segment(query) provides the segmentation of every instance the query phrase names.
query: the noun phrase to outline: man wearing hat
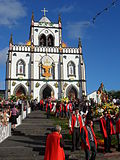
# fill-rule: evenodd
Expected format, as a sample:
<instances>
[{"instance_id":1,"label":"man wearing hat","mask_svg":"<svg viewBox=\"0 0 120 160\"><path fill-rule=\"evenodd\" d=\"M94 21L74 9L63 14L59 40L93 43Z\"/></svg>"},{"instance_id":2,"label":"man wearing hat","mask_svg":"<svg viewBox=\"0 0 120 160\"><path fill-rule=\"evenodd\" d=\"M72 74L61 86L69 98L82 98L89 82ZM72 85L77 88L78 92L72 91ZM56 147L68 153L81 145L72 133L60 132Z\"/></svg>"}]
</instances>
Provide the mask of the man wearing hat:
<instances>
[{"instance_id":1,"label":"man wearing hat","mask_svg":"<svg viewBox=\"0 0 120 160\"><path fill-rule=\"evenodd\" d=\"M79 150L80 144L80 136L82 125L82 121L81 117L79 113L79 109L76 105L75 110L75 114L72 115L71 126L72 140L72 151L75 151L76 149Z\"/></svg>"},{"instance_id":2,"label":"man wearing hat","mask_svg":"<svg viewBox=\"0 0 120 160\"><path fill-rule=\"evenodd\" d=\"M97 142L96 138L92 125L90 118L86 120L86 122L85 126L82 127L81 131L81 135L82 145L81 145L82 147L85 151L86 160L95 160L97 149ZM92 152L91 155L90 157L90 152Z\"/></svg>"}]
</instances>

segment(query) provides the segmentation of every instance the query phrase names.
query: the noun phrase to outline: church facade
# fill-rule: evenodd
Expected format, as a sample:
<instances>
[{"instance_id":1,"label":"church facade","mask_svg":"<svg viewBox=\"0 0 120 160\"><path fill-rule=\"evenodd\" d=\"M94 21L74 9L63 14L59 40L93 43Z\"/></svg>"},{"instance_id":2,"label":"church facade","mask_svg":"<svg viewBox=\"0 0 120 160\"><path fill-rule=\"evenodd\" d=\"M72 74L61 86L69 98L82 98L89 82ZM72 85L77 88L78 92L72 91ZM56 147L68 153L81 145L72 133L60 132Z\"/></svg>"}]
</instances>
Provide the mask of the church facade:
<instances>
[{"instance_id":1,"label":"church facade","mask_svg":"<svg viewBox=\"0 0 120 160\"><path fill-rule=\"evenodd\" d=\"M62 25L61 18L58 19L58 23L52 23L46 16L44 11L44 16L37 23L34 19L34 16L32 12L29 40L25 45L14 44L13 41L12 34L10 39L9 46L8 56L6 64L6 96L7 98L12 95L16 95L18 96L22 94L27 95L32 95L34 99L45 99L48 97L53 97L56 99L63 97L67 97L82 98L83 95L86 95L86 87L85 70L85 66L83 58L81 42L79 38L78 48L67 47L65 43L62 42Z\"/></svg>"}]
</instances>

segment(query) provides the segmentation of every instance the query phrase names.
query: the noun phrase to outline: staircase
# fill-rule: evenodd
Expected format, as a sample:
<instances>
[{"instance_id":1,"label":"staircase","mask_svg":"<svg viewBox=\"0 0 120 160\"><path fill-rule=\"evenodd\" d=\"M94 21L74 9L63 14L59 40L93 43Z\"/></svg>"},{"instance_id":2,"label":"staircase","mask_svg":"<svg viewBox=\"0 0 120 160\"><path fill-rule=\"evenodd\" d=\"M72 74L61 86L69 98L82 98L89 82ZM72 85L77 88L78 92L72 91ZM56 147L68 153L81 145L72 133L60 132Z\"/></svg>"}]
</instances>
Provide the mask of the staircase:
<instances>
[{"instance_id":1,"label":"staircase","mask_svg":"<svg viewBox=\"0 0 120 160\"><path fill-rule=\"evenodd\" d=\"M54 121L50 119L46 119L46 117L45 112L38 111L34 111L24 120L20 126L16 128L11 137L10 137L0 144L0 160L43 160L44 158L45 147L46 137L47 133L48 133L52 132L50 130L53 126Z\"/></svg>"}]
</instances>

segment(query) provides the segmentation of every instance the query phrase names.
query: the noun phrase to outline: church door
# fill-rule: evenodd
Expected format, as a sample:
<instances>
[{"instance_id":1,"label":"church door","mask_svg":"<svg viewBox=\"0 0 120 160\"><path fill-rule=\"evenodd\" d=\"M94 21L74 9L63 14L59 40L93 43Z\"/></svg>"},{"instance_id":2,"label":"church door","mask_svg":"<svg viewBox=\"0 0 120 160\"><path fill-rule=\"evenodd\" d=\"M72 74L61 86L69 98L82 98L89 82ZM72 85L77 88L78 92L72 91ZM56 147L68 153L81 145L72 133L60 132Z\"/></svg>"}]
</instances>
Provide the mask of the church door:
<instances>
[{"instance_id":1,"label":"church door","mask_svg":"<svg viewBox=\"0 0 120 160\"><path fill-rule=\"evenodd\" d=\"M68 89L66 93L66 96L70 99L76 99L77 97L77 92L76 88L74 88L73 86L69 88Z\"/></svg>"},{"instance_id":2,"label":"church door","mask_svg":"<svg viewBox=\"0 0 120 160\"><path fill-rule=\"evenodd\" d=\"M26 94L25 90L23 86L19 86L16 90L15 94L16 92L16 96L18 96L18 97L22 95L22 94L26 95Z\"/></svg>"},{"instance_id":3,"label":"church door","mask_svg":"<svg viewBox=\"0 0 120 160\"><path fill-rule=\"evenodd\" d=\"M52 90L49 86L45 86L47 87L43 90L43 99L45 99L51 97L51 94Z\"/></svg>"}]
</instances>

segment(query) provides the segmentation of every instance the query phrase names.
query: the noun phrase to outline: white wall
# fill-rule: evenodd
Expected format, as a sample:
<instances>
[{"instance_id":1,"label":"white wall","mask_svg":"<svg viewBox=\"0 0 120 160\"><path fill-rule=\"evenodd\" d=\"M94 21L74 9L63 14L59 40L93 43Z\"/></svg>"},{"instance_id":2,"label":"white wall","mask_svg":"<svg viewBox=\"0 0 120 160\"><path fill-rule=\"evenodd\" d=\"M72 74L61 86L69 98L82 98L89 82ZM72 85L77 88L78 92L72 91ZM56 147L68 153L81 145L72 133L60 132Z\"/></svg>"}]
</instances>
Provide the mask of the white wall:
<instances>
[{"instance_id":1,"label":"white wall","mask_svg":"<svg viewBox=\"0 0 120 160\"><path fill-rule=\"evenodd\" d=\"M97 92L98 91L96 91L92 92L92 93L87 95L87 99L90 100L91 98L94 99L95 102L98 103Z\"/></svg>"}]
</instances>

